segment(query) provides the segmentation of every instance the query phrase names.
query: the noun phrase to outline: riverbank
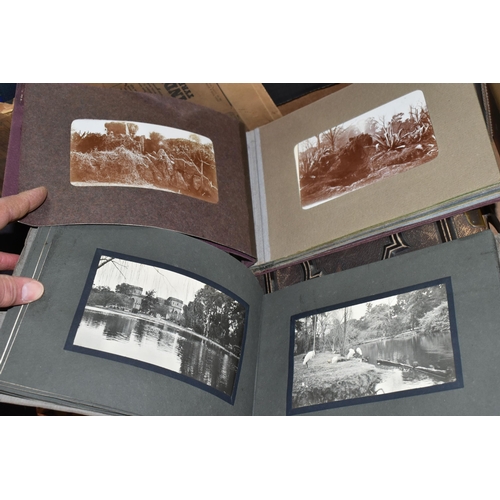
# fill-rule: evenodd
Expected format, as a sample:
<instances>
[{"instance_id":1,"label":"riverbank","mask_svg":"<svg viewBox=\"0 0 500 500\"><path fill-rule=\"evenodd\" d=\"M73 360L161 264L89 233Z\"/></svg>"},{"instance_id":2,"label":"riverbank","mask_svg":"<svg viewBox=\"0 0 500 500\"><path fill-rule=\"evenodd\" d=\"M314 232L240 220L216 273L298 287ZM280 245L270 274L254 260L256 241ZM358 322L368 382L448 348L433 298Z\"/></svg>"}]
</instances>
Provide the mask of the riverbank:
<instances>
[{"instance_id":1,"label":"riverbank","mask_svg":"<svg viewBox=\"0 0 500 500\"><path fill-rule=\"evenodd\" d=\"M293 406L296 408L374 395L376 391L376 385L382 381L384 370L369 363L362 362L358 359L331 362L333 357L331 353L317 353L313 359L309 362L307 367L302 364L303 355L295 356L294 365L294 375L292 396Z\"/></svg>"}]
</instances>

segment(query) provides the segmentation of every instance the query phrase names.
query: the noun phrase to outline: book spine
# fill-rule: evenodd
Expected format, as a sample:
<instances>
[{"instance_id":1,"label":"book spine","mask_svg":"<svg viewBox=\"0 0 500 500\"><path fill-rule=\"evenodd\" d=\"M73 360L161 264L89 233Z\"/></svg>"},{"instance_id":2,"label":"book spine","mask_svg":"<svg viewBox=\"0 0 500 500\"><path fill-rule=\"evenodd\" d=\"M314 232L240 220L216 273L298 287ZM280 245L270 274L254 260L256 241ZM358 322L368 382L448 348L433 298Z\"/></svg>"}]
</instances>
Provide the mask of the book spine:
<instances>
[{"instance_id":1,"label":"book spine","mask_svg":"<svg viewBox=\"0 0 500 500\"><path fill-rule=\"evenodd\" d=\"M269 231L265 188L259 129L247 132L247 141L250 179L252 202L255 230L257 255L258 263L268 262L271 257L269 239Z\"/></svg>"},{"instance_id":2,"label":"book spine","mask_svg":"<svg viewBox=\"0 0 500 500\"><path fill-rule=\"evenodd\" d=\"M22 123L24 108L24 96L25 84L17 84L10 132L8 149L7 154L2 192L2 196L7 196L19 193L19 169L21 157L21 147Z\"/></svg>"}]
</instances>

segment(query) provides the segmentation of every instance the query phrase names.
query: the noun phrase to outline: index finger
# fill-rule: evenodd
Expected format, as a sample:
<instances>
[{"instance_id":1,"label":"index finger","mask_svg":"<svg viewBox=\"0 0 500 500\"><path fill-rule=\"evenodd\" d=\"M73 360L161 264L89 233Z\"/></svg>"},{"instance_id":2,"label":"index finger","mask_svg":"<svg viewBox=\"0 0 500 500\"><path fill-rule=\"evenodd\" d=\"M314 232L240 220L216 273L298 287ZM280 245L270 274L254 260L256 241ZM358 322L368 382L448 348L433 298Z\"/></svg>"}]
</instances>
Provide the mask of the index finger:
<instances>
[{"instance_id":1,"label":"index finger","mask_svg":"<svg viewBox=\"0 0 500 500\"><path fill-rule=\"evenodd\" d=\"M37 208L43 203L47 195L47 189L44 187L38 187L36 188L22 192L18 194L0 198L0 227L5 227L10 222L16 221Z\"/></svg>"}]
</instances>

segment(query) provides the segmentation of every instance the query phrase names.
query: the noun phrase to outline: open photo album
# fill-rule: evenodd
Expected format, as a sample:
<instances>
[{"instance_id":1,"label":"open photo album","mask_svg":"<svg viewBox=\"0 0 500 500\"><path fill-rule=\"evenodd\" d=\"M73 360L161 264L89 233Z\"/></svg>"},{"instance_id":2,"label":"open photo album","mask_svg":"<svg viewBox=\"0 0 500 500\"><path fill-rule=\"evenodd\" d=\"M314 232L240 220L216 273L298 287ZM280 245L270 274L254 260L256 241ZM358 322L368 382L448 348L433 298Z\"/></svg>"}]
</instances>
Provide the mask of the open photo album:
<instances>
[{"instance_id":1,"label":"open photo album","mask_svg":"<svg viewBox=\"0 0 500 500\"><path fill-rule=\"evenodd\" d=\"M144 227L105 225L43 227L31 230L16 273L41 280L46 292L38 301L6 311L0 329L0 400L91 415L480 415L499 413L498 372L500 280L496 240L490 231L346 271L309 280L266 295L252 271L235 258L205 242L176 232Z\"/></svg>"},{"instance_id":2,"label":"open photo album","mask_svg":"<svg viewBox=\"0 0 500 500\"><path fill-rule=\"evenodd\" d=\"M260 272L302 261L338 248L349 246L493 202L500 197L500 173L474 84L354 84L247 133L237 120L202 106L165 96L82 85L56 84L19 84L15 104L3 192L4 196L44 184L50 195L41 208L23 220L31 226L98 224L132 225L173 230L213 244Z\"/></svg>"}]
</instances>

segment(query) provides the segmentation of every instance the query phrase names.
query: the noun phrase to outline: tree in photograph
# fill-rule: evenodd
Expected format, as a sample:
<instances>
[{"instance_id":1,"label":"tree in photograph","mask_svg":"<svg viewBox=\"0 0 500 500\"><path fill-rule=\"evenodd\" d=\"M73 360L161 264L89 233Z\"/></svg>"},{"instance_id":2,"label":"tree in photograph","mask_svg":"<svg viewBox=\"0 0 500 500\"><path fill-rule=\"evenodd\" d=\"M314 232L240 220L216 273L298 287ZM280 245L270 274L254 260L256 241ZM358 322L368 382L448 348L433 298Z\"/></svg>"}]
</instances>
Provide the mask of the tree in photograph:
<instances>
[{"instance_id":1,"label":"tree in photograph","mask_svg":"<svg viewBox=\"0 0 500 500\"><path fill-rule=\"evenodd\" d=\"M238 349L241 342L244 329L244 325L245 311L243 306L227 295L206 284L202 289L198 290L193 301L184 308L186 326L192 327L194 331L230 349Z\"/></svg>"},{"instance_id":2,"label":"tree in photograph","mask_svg":"<svg viewBox=\"0 0 500 500\"><path fill-rule=\"evenodd\" d=\"M146 292L144 297L141 303L141 312L148 314L150 314L153 312L153 308L157 305L158 301L158 300L155 296L156 292L155 290L151 290Z\"/></svg>"},{"instance_id":3,"label":"tree in photograph","mask_svg":"<svg viewBox=\"0 0 500 500\"><path fill-rule=\"evenodd\" d=\"M447 299L446 288L444 284L439 285L427 288L412 291L398 296L397 302L394 306L393 309L398 318L402 323L405 329L410 330L417 330L420 326L422 320L426 314L443 304L447 304Z\"/></svg>"},{"instance_id":4,"label":"tree in photograph","mask_svg":"<svg viewBox=\"0 0 500 500\"><path fill-rule=\"evenodd\" d=\"M329 129L322 134L323 142L325 143L326 147L330 149L334 154L338 147L338 140L343 132L343 127L339 126Z\"/></svg>"},{"instance_id":5,"label":"tree in photograph","mask_svg":"<svg viewBox=\"0 0 500 500\"><path fill-rule=\"evenodd\" d=\"M131 310L133 306L133 300L129 295L121 294L115 292L114 295L114 300L113 298L114 305L121 307L119 308L127 309Z\"/></svg>"},{"instance_id":6,"label":"tree in photograph","mask_svg":"<svg viewBox=\"0 0 500 500\"><path fill-rule=\"evenodd\" d=\"M317 322L317 315L313 315L311 318L312 323L311 328L312 336L313 340L312 351L315 352L316 350L316 340L317 334L316 330Z\"/></svg>"},{"instance_id":7,"label":"tree in photograph","mask_svg":"<svg viewBox=\"0 0 500 500\"><path fill-rule=\"evenodd\" d=\"M92 288L87 301L87 305L92 306L98 306L105 307L111 304L114 298L115 294L111 291L109 287L105 286L97 286Z\"/></svg>"},{"instance_id":8,"label":"tree in photograph","mask_svg":"<svg viewBox=\"0 0 500 500\"><path fill-rule=\"evenodd\" d=\"M413 143L421 144L423 141L428 142L433 139L435 139L429 113L427 109L420 106L410 106L408 125L408 134L409 140Z\"/></svg>"},{"instance_id":9,"label":"tree in photograph","mask_svg":"<svg viewBox=\"0 0 500 500\"><path fill-rule=\"evenodd\" d=\"M188 137L189 140L194 142L198 144L201 144L201 139L199 135L194 133L190 133Z\"/></svg>"},{"instance_id":10,"label":"tree in photograph","mask_svg":"<svg viewBox=\"0 0 500 500\"><path fill-rule=\"evenodd\" d=\"M217 299L214 295L215 290L211 287L206 286L196 292L196 293L192 308L191 307L192 315L191 320L193 325L193 329L198 333L204 336L208 337L209 331L209 324L211 313L215 307L213 302Z\"/></svg>"},{"instance_id":11,"label":"tree in photograph","mask_svg":"<svg viewBox=\"0 0 500 500\"><path fill-rule=\"evenodd\" d=\"M163 144L164 136L161 134L155 131L151 131L147 140L145 144L145 151L149 152L150 153L155 153L159 151ZM147 150L146 147L146 143L147 145Z\"/></svg>"},{"instance_id":12,"label":"tree in photograph","mask_svg":"<svg viewBox=\"0 0 500 500\"><path fill-rule=\"evenodd\" d=\"M161 304L157 302L157 303L153 305L152 310L152 312L154 316L159 316L165 319L167 315L169 310L167 305L165 304Z\"/></svg>"},{"instance_id":13,"label":"tree in photograph","mask_svg":"<svg viewBox=\"0 0 500 500\"><path fill-rule=\"evenodd\" d=\"M391 325L392 321L392 313L390 305L386 303L372 305L372 306L368 312L368 309L365 315L365 320L368 324L369 336L373 338L381 337L385 337L392 333Z\"/></svg>"},{"instance_id":14,"label":"tree in photograph","mask_svg":"<svg viewBox=\"0 0 500 500\"><path fill-rule=\"evenodd\" d=\"M126 283L121 283L121 284L115 286L115 292L127 295L132 295L136 287L133 286Z\"/></svg>"},{"instance_id":15,"label":"tree in photograph","mask_svg":"<svg viewBox=\"0 0 500 500\"><path fill-rule=\"evenodd\" d=\"M447 297L446 286L442 283L435 286L425 289L425 296L427 299L427 306L429 309L434 308L445 302L447 303Z\"/></svg>"},{"instance_id":16,"label":"tree in photograph","mask_svg":"<svg viewBox=\"0 0 500 500\"><path fill-rule=\"evenodd\" d=\"M118 306L126 308L130 305L130 301L129 297L114 292L107 286L98 286L92 288L87 301L87 305L92 306L107 307L114 306Z\"/></svg>"},{"instance_id":17,"label":"tree in photograph","mask_svg":"<svg viewBox=\"0 0 500 500\"><path fill-rule=\"evenodd\" d=\"M331 318L333 338L334 344L339 353L343 355L347 353L350 340L350 335L351 331L350 324L352 317L352 309L349 307L340 309L332 311Z\"/></svg>"},{"instance_id":18,"label":"tree in photograph","mask_svg":"<svg viewBox=\"0 0 500 500\"><path fill-rule=\"evenodd\" d=\"M86 154L96 150L102 149L104 144L104 137L102 134L86 132L82 132L74 131L71 136L71 150L74 152L78 152Z\"/></svg>"},{"instance_id":19,"label":"tree in photograph","mask_svg":"<svg viewBox=\"0 0 500 500\"><path fill-rule=\"evenodd\" d=\"M183 318L181 324L183 326L195 330L195 321L194 306L194 302L189 302L188 304L184 304L183 307Z\"/></svg>"},{"instance_id":20,"label":"tree in photograph","mask_svg":"<svg viewBox=\"0 0 500 500\"><path fill-rule=\"evenodd\" d=\"M135 137L136 134L139 128L139 127L137 124L128 122L127 125L128 132L131 137Z\"/></svg>"},{"instance_id":21,"label":"tree in photograph","mask_svg":"<svg viewBox=\"0 0 500 500\"><path fill-rule=\"evenodd\" d=\"M429 309L426 304L426 293L422 290L416 290L409 293L406 299L406 305L407 323L410 329L414 330L418 328L420 323L420 320L425 314Z\"/></svg>"},{"instance_id":22,"label":"tree in photograph","mask_svg":"<svg viewBox=\"0 0 500 500\"><path fill-rule=\"evenodd\" d=\"M238 302L223 294L226 298L225 310L226 309L225 315L228 333L226 337L227 341L226 347L232 350L235 354L240 355L241 353L241 346L243 339L245 319L245 308Z\"/></svg>"},{"instance_id":23,"label":"tree in photograph","mask_svg":"<svg viewBox=\"0 0 500 500\"><path fill-rule=\"evenodd\" d=\"M330 337L327 342L327 335L331 330L332 316L330 311L315 315L315 323L314 328L315 336L320 344L316 347L324 353L327 348L331 349L334 342L330 334Z\"/></svg>"},{"instance_id":24,"label":"tree in photograph","mask_svg":"<svg viewBox=\"0 0 500 500\"><path fill-rule=\"evenodd\" d=\"M397 301L397 305L395 306L395 310L400 318L401 318L407 330L414 330L418 325L417 316L418 302L418 298L412 292L407 293L399 295Z\"/></svg>"},{"instance_id":25,"label":"tree in photograph","mask_svg":"<svg viewBox=\"0 0 500 500\"><path fill-rule=\"evenodd\" d=\"M333 352L339 350L340 343L340 339L341 323L337 317L334 310L329 313L328 326L328 330L325 336L325 349Z\"/></svg>"},{"instance_id":26,"label":"tree in photograph","mask_svg":"<svg viewBox=\"0 0 500 500\"><path fill-rule=\"evenodd\" d=\"M449 319L449 311L447 301L442 303L426 313L421 320L420 325L422 332L426 334L437 333L448 333L451 331Z\"/></svg>"},{"instance_id":27,"label":"tree in photograph","mask_svg":"<svg viewBox=\"0 0 500 500\"><path fill-rule=\"evenodd\" d=\"M307 341L306 343L307 335L306 327L305 325L306 319L297 319L295 322L295 341L294 354L301 354L306 352L307 346Z\"/></svg>"},{"instance_id":28,"label":"tree in photograph","mask_svg":"<svg viewBox=\"0 0 500 500\"><path fill-rule=\"evenodd\" d=\"M317 149L312 143L310 139L307 139L300 144L299 153L299 175L301 179L305 178L313 174L314 169L317 165L316 166L317 156Z\"/></svg>"},{"instance_id":29,"label":"tree in photograph","mask_svg":"<svg viewBox=\"0 0 500 500\"><path fill-rule=\"evenodd\" d=\"M298 320L298 338L300 347L299 354L304 354L315 349L316 343L316 315L306 316L303 320Z\"/></svg>"}]
</instances>

